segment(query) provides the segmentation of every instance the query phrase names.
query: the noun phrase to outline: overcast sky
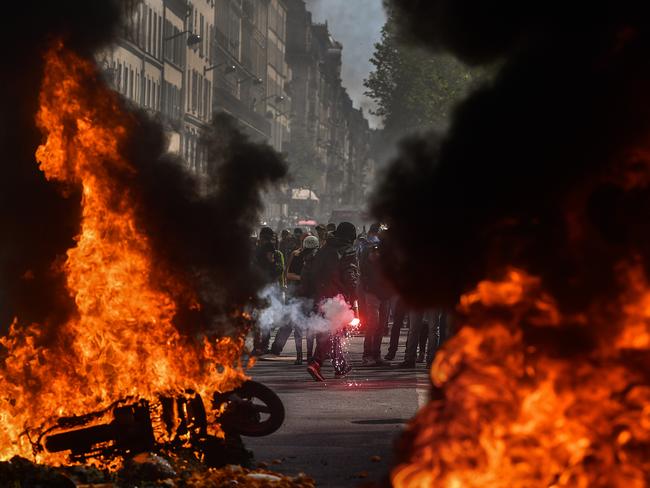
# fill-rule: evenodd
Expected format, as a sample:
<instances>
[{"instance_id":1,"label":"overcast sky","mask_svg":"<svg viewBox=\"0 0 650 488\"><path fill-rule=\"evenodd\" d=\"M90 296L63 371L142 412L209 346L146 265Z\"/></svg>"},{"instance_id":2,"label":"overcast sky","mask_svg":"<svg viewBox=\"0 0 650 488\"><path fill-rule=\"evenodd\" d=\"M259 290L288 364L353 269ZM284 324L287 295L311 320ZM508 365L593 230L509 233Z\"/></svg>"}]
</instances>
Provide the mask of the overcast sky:
<instances>
[{"instance_id":1,"label":"overcast sky","mask_svg":"<svg viewBox=\"0 0 650 488\"><path fill-rule=\"evenodd\" d=\"M374 44L380 40L380 32L385 20L385 14L382 5L382 0L306 0L308 8L312 13L314 21L321 23L327 21L334 38L343 44L343 84L347 88L356 107L363 107L373 127L377 125L377 121L368 113L368 109L372 107L372 101L363 95L364 91L363 82L373 68L369 61L374 51Z\"/></svg>"}]
</instances>

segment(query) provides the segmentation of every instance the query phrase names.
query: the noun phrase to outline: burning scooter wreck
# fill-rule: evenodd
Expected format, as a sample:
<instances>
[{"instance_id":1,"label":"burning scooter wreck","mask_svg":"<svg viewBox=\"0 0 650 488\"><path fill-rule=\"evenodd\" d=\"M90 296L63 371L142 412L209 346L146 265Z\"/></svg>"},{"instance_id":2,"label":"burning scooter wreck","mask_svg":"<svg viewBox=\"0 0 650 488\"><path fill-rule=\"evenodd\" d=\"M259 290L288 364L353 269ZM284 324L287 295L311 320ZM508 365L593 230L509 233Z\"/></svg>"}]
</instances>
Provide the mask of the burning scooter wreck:
<instances>
[{"instance_id":1,"label":"burning scooter wreck","mask_svg":"<svg viewBox=\"0 0 650 488\"><path fill-rule=\"evenodd\" d=\"M306 477L293 479L245 469L252 461L239 436L263 436L278 430L284 419L284 406L271 390L246 378L241 358L251 319L245 311L249 297L254 296L258 281L248 262L246 247L250 231L243 222L251 221L260 206L259 188L283 176L286 167L268 147L250 144L225 122L219 137L226 138L237 161L226 152L215 176L223 185L201 198L197 182L183 171L177 160L165 160L165 138L156 123L128 108L120 96L107 87L93 61L66 48L63 41L48 39L49 48L44 59L36 125L44 137L36 152L40 177L59 190L53 200L72 210L61 228L65 248L42 251L53 260L43 268L23 269L11 291L31 290L31 308L18 299L12 325L0 341L0 458L0 478L12 486L73 486L89 477L130 486L165 479L168 486L216 486L223 478L253 485L266 476L290 486L313 486ZM228 263L215 262L222 240L197 226L232 219L231 238L242 244L240 253L230 253ZM243 183L236 174L258 164L264 167ZM35 306L37 296L46 296L44 303L57 303L51 311ZM91 474L78 466L79 462L99 467ZM228 265L238 269L238 282ZM194 215L191 223L178 215ZM183 240L169 242L174 234ZM228 277L228 287L218 283Z\"/></svg>"}]
</instances>

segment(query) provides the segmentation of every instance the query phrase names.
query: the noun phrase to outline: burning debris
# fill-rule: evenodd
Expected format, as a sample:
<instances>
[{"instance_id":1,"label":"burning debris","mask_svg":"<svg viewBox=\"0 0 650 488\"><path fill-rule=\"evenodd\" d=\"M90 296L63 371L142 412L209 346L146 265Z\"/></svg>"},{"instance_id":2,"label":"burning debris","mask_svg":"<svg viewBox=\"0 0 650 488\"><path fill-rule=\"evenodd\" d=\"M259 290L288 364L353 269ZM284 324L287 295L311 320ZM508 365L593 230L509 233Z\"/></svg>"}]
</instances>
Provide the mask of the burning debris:
<instances>
[{"instance_id":1,"label":"burning debris","mask_svg":"<svg viewBox=\"0 0 650 488\"><path fill-rule=\"evenodd\" d=\"M303 474L292 477L283 475L262 469L251 470L237 465L229 465L219 469L208 468L190 460L179 458L172 458L171 463L161 456L146 454L136 456L125 464L118 472L78 466L53 468L48 466L37 465L17 456L6 462L0 462L0 479L11 486L17 486L57 488L93 487L110 488L196 488L232 486L243 486L253 488L315 488L315 481Z\"/></svg>"},{"instance_id":2,"label":"burning debris","mask_svg":"<svg viewBox=\"0 0 650 488\"><path fill-rule=\"evenodd\" d=\"M637 2L604 2L585 8L550 2L531 15L526 4L395 0L404 21L421 43L451 51L470 63L498 63L502 66L494 83L477 91L458 107L449 134L408 141L375 197L374 211L391 225L385 261L405 297L423 305L453 307L460 301L458 323L464 327L438 356L432 369L433 399L412 423L402 443L402 459L391 475L395 486L646 486L650 481L648 425L650 325L648 310L648 225L650 194L648 178L650 35L647 9Z\"/></svg>"},{"instance_id":3,"label":"burning debris","mask_svg":"<svg viewBox=\"0 0 650 488\"><path fill-rule=\"evenodd\" d=\"M22 73L29 88L35 77L41 81L40 96L31 98L27 88L19 92L30 102L38 99L30 126L21 118L16 135L17 155L2 186L14 175L26 208L21 215L22 230L4 233L1 250L4 282L3 313L12 313L11 329L0 338L0 460L21 456L52 464L129 455L152 449L188 448L205 457L219 457L207 465L221 466L230 460L224 453L230 436L263 435L278 428L283 418L282 404L275 403L262 411L254 403L240 358L251 320L243 311L261 282L252 267L248 247L251 223L261 206L260 189L285 175L285 165L270 148L250 143L221 118L215 122L215 129L222 129L219 160L212 154L215 165L201 197L199 182L182 169L180 162L165 153L165 137L159 125L127 107L119 95L105 85L87 50L73 51L85 38L90 50L109 40L113 27L107 26L90 33L70 16L64 21L55 16L29 47L42 62L42 70ZM105 14L104 21L117 20L120 10L115 2L100 2L92 12ZM19 243L38 228L44 214L49 221L42 229L47 233L22 249ZM42 142L18 132L21 128L28 132L34 125L42 132ZM27 161L24 151L32 142L38 164ZM93 23L95 17L80 6L81 11L90 14L81 21ZM2 213L2 222L12 224L12 215ZM231 239L215 238L225 228ZM32 196L42 209L32 208ZM16 194L11 188L2 198Z\"/></svg>"},{"instance_id":4,"label":"burning debris","mask_svg":"<svg viewBox=\"0 0 650 488\"><path fill-rule=\"evenodd\" d=\"M139 171L123 154L137 120L121 107L119 98L100 82L93 64L68 51L60 43L47 54L40 110L36 120L46 138L36 155L46 178L69 188L81 187L81 231L58 270L65 275L67 293L75 299L76 311L64 324L22 324L17 318L2 345L6 348L1 383L5 396L0 403L1 416L5 419L0 435L0 456L32 455L34 430L52 424L57 418L103 409L129 396L152 400L163 394L177 395L191 389L207 399L212 393L232 390L244 381L239 356L243 347L245 318L232 318L242 324L239 334L224 336L208 322L193 330L194 335L183 335L178 311L196 311L194 318L201 317L202 302L189 275L177 273L157 257L137 211L144 206L132 183ZM38 458L54 459L42 451Z\"/></svg>"}]
</instances>

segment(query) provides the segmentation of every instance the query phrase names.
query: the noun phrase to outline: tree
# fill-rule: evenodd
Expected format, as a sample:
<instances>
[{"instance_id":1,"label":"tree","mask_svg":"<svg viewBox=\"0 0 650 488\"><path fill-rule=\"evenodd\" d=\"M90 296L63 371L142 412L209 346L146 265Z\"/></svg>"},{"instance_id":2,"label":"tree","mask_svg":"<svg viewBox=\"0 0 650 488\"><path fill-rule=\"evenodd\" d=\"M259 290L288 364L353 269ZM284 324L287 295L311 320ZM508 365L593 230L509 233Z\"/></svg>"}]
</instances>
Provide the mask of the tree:
<instances>
[{"instance_id":1,"label":"tree","mask_svg":"<svg viewBox=\"0 0 650 488\"><path fill-rule=\"evenodd\" d=\"M441 53L433 53L406 43L402 40L394 14L388 6L388 19L382 30L382 40L375 45L375 52L371 60L375 69L365 81L366 94L376 102L378 107L373 113L383 118L386 136L399 137L407 133L430 129L442 129L447 125L450 114L455 104L466 95L469 90L488 78L490 71L483 68L471 69L449 54Z\"/></svg>"}]
</instances>

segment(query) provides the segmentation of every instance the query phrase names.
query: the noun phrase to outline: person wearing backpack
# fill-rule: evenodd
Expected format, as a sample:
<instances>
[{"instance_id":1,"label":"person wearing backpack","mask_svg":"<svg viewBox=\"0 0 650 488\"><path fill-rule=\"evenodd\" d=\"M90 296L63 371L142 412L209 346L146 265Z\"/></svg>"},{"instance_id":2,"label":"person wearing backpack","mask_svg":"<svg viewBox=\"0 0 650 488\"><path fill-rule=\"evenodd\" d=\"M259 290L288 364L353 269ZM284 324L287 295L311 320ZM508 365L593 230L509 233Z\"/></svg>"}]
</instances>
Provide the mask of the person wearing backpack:
<instances>
[{"instance_id":1,"label":"person wearing backpack","mask_svg":"<svg viewBox=\"0 0 650 488\"><path fill-rule=\"evenodd\" d=\"M342 222L323 247L316 254L310 267L312 292L316 308L326 300L342 296L351 308L356 301L356 295L359 282L359 269L357 255L353 245L356 238L356 229L354 225L348 222ZM327 332L318 332L316 339L317 344L313 359L307 368L309 373L315 381L325 381L320 369L324 361L330 354L337 379L346 376L352 369L346 359L341 345L342 331L348 324L331 324L331 330Z\"/></svg>"}]
</instances>

